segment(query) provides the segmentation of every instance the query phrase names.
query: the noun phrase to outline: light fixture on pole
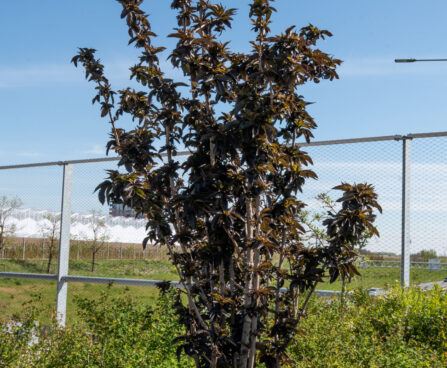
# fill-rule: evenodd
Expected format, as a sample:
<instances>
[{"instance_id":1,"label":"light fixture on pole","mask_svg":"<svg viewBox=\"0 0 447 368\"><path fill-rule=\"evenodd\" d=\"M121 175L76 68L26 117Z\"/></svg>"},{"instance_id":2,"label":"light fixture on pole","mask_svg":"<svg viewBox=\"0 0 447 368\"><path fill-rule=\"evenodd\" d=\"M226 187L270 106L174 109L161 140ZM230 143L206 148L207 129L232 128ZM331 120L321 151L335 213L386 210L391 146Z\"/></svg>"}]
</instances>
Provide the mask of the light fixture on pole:
<instances>
[{"instance_id":1,"label":"light fixture on pole","mask_svg":"<svg viewBox=\"0 0 447 368\"><path fill-rule=\"evenodd\" d=\"M410 154L411 140L405 139L403 141L403 163L402 208L402 242L401 265L401 282L402 286L408 286L410 282L410 244L411 242L408 235L409 231L410 218L409 203L409 170ZM405 59L395 59L394 62L397 63L430 62L447 61L447 59L422 59L409 58ZM447 278L445 278L443 282L447 282Z\"/></svg>"},{"instance_id":2,"label":"light fixture on pole","mask_svg":"<svg viewBox=\"0 0 447 368\"><path fill-rule=\"evenodd\" d=\"M421 62L432 62L443 61L447 61L447 59L421 59L410 58L406 59L394 59L395 63L404 63Z\"/></svg>"}]
</instances>

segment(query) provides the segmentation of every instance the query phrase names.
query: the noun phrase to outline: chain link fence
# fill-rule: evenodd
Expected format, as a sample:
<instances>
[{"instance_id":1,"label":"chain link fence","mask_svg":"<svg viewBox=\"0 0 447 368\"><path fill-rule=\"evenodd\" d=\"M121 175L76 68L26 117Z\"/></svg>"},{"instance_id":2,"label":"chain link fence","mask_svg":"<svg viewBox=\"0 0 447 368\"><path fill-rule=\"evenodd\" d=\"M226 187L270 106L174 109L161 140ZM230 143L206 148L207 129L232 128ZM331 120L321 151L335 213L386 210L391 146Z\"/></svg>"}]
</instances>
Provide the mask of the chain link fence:
<instances>
[{"instance_id":1,"label":"chain link fence","mask_svg":"<svg viewBox=\"0 0 447 368\"><path fill-rule=\"evenodd\" d=\"M369 139L361 140L346 140L335 142L323 142L303 147L313 159L314 164L313 168L319 176L318 180L308 182L302 195L304 202L308 203L308 212L313 213L323 213L327 210L317 197L325 193L331 200L336 200L339 195L336 190L330 189L342 182L353 183L372 183L379 196L379 202L383 209L383 213L377 216L376 225L380 233L380 237L374 237L364 242L358 251L361 256L358 264L365 274L371 274L378 284L383 283L384 274L390 284L395 280L418 283L441 280L447 277L447 202L445 192L447 188L447 138L445 133L430 133L404 136L386 137L382 140ZM408 280L403 280L402 249L405 240L408 260ZM407 199L403 204L404 176L404 155L407 155L406 191ZM404 151L404 141L408 147ZM407 229L402 229L405 222Z\"/></svg>"},{"instance_id":2,"label":"chain link fence","mask_svg":"<svg viewBox=\"0 0 447 368\"><path fill-rule=\"evenodd\" d=\"M384 212L378 216L376 222L380 235L366 241L359 251L368 266L399 267L402 248L402 136L391 137L367 138L365 142L360 139L311 143L302 147L311 157L314 164L312 168L318 175L318 180L308 180L299 198L306 202L308 212L324 214L328 209L317 197L324 193L332 200L336 200L339 194L333 187L343 182L373 184ZM105 242L98 254L98 259L143 259L165 256L165 252L149 249L144 252L140 244L145 236L145 220L113 213L111 208L99 203L95 190L96 186L105 179L106 170L116 169L116 160L80 160L73 165L71 241L70 258L75 259L88 259L88 244L95 238L93 223L102 224L96 236ZM444 192L447 187L447 167L446 150L447 136L411 138L410 185L410 243L411 263L421 269L425 263L428 270L430 259L439 259L441 269L447 268L447 219L447 203ZM52 218L60 215L62 179L62 165L41 166L16 169L0 168L0 197L18 198L22 204L12 211L7 222L12 230L0 255L0 259L48 259L48 245Z\"/></svg>"},{"instance_id":3,"label":"chain link fence","mask_svg":"<svg viewBox=\"0 0 447 368\"><path fill-rule=\"evenodd\" d=\"M16 199L20 202L20 206L10 209L6 215L7 240L0 258L6 259L11 258L36 259L48 257L48 246L52 236L59 238L62 177L62 171L60 166L40 166L42 167L4 170L0 170L0 197L6 197L7 201L3 206L3 210L7 210L9 201ZM70 254L72 259L81 259L86 258L86 250L79 245L88 246L96 237L98 241L103 242L99 258L114 259L140 259L145 257L142 252L141 243L142 239L145 235L145 219L136 219L132 217L116 216L111 216L109 206L100 204L94 191L98 183L104 180L106 170L116 168L116 161L107 162L80 163L73 166L72 207L70 236L72 245ZM95 229L94 225L99 223L99 228ZM21 251L25 243L24 253Z\"/></svg>"},{"instance_id":4,"label":"chain link fence","mask_svg":"<svg viewBox=\"0 0 447 368\"><path fill-rule=\"evenodd\" d=\"M324 214L327 209L322 202L317 199L318 195L325 194L332 200L338 199L338 193L332 188L342 182L353 183L372 183L378 194L383 213L377 217L376 223L381 237L369 239L359 252L378 264L385 265L385 261L400 262L402 243L402 137L380 140L369 138L365 143L360 140L323 142L303 145L302 149L308 152L314 163L312 169L318 174L318 180L307 180L303 193L298 196L308 204L307 211ZM410 206L411 219L410 226L411 259L413 263L427 262L432 258L444 261L447 256L447 243L446 239L447 223L445 219L447 208L444 191L447 186L446 137L436 137L413 138L411 143ZM103 224L97 236L106 241L98 258L111 259L142 259L153 253L148 250L146 256L140 246L145 234L145 220L117 215L106 205L100 205L95 192L96 186L105 178L106 170L116 169L116 160L80 161L73 166L71 241L71 257L77 259L87 258L86 251L75 245L93 241L92 222ZM48 240L51 217L60 214L62 171L60 165L45 166L17 169L0 168L0 197L4 196L9 199L18 198L22 204L13 210L7 222L14 228L0 257L4 259L11 258L47 258L46 244Z\"/></svg>"},{"instance_id":5,"label":"chain link fence","mask_svg":"<svg viewBox=\"0 0 447 368\"><path fill-rule=\"evenodd\" d=\"M303 150L308 152L314 163L312 169L318 174L318 180L308 180L299 198L308 204L306 209L311 226L322 227L319 215L324 215L328 209L320 199L335 200L340 196L336 190L330 189L342 182L374 184L383 211L375 221L381 237L366 238L357 251L361 256L358 263L362 276L357 286L381 287L396 280L406 284L413 282L439 281L447 277L447 201L445 191L447 187L447 132L401 136L393 136L320 142L301 145ZM144 252L141 243L145 236L145 219L135 218L121 209L114 209L99 203L95 190L96 186L106 178L106 170L116 169L116 158L101 159L9 166L0 167L0 197L5 202L0 207L0 212L8 209L7 202L17 197L19 204L8 213L6 239L0 251L0 272L16 271L11 260L21 261L30 273L56 272L59 242L62 192L64 168L72 167L71 210L69 259L72 263L91 260L94 250L96 262L140 262L146 260L167 260L166 249L150 247ZM53 259L51 267L47 269L50 252ZM91 275L89 268L85 268L83 273ZM146 278L151 279L149 271Z\"/></svg>"},{"instance_id":6,"label":"chain link fence","mask_svg":"<svg viewBox=\"0 0 447 368\"><path fill-rule=\"evenodd\" d=\"M424 139L413 139L411 143L412 147L411 162L411 193L410 197L411 209L410 229L412 276L418 272L420 268L426 267L434 273L439 270L443 271L443 276L447 279L447 197L446 193L447 185L447 137L432 137Z\"/></svg>"},{"instance_id":7,"label":"chain link fence","mask_svg":"<svg viewBox=\"0 0 447 368\"><path fill-rule=\"evenodd\" d=\"M360 252L373 258L389 257L396 261L400 260L401 246L402 170L402 142L394 140L372 142L363 142L352 144L323 145L304 147L302 148L310 154L314 164L313 169L318 175L318 180L307 181L302 195L304 203L308 203L308 210L313 213L325 213L327 209L317 197L322 194L326 194L333 202L340 197L341 192L331 188L344 182L352 184L357 183L368 183L374 185L383 213L377 215L376 224L381 236L368 239L361 247Z\"/></svg>"}]
</instances>

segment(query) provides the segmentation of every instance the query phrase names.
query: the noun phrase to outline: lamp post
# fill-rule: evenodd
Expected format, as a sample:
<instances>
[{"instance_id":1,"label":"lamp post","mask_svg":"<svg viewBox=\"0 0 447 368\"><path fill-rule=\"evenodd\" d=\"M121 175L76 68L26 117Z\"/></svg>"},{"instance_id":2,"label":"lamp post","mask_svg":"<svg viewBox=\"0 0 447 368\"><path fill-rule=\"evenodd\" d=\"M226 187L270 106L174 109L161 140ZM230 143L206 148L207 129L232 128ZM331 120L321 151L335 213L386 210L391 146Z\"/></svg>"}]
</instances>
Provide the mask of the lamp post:
<instances>
[{"instance_id":1,"label":"lamp post","mask_svg":"<svg viewBox=\"0 0 447 368\"><path fill-rule=\"evenodd\" d=\"M407 187L408 187L408 183L406 181L406 174L405 162L409 160L409 144L408 147L408 153L407 155L405 141L404 139L404 149L403 190L403 198L402 211L403 215L402 224L402 274L401 278L403 287L409 280L409 266L410 262L409 257L409 249L407 249L407 234L406 223L406 219L405 212L409 212L409 208L405 200L405 194L409 195ZM443 58L433 59L422 59L408 58L406 59L395 59L394 62L397 63L429 62L440 62L447 61L447 59ZM442 281L447 284L447 277Z\"/></svg>"},{"instance_id":2,"label":"lamp post","mask_svg":"<svg viewBox=\"0 0 447 368\"><path fill-rule=\"evenodd\" d=\"M422 62L434 62L443 61L447 61L447 59L422 59L409 58L405 59L394 59L395 63L405 63Z\"/></svg>"}]
</instances>

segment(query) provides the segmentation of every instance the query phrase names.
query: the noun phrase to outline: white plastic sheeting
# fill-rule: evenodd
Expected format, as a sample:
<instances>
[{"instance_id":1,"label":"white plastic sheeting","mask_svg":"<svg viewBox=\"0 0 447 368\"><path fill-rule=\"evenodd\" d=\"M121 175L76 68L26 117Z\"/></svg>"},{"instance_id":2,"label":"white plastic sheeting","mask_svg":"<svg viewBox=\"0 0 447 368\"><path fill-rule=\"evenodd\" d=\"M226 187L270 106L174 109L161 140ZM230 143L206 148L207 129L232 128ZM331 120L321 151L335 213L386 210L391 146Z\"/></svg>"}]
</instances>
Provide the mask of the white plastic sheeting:
<instances>
[{"instance_id":1,"label":"white plastic sheeting","mask_svg":"<svg viewBox=\"0 0 447 368\"><path fill-rule=\"evenodd\" d=\"M97 219L105 224L104 232L107 236L109 242L137 243L141 243L146 235L145 229L146 221L142 219L127 218L123 217L97 216ZM58 215L61 213L46 211L41 211L29 209L16 209L8 219L8 225L15 225L15 229L14 236L21 237L30 237L37 238L42 237L42 233L51 226L51 222L46 217ZM72 220L70 234L73 239L93 239L93 232L91 224L91 214L85 214L75 213L71 215Z\"/></svg>"}]
</instances>

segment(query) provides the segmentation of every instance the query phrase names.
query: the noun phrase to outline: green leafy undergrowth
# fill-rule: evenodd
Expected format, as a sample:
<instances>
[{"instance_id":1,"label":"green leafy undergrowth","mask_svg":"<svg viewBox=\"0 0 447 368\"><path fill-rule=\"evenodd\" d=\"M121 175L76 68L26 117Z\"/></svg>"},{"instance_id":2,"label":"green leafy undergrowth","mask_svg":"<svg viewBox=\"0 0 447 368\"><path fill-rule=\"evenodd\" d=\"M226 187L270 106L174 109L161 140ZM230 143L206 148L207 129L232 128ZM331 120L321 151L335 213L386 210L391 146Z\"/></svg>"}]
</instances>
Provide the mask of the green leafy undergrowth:
<instances>
[{"instance_id":1,"label":"green leafy undergrowth","mask_svg":"<svg viewBox=\"0 0 447 368\"><path fill-rule=\"evenodd\" d=\"M427 292L416 287L405 290L396 287L383 296L374 298L370 297L366 291L358 290L350 296L342 307L337 299L329 302L316 298L308 312L308 318L304 319L296 343L290 350L296 368L313 367L391 367L395 368L432 367L447 367L447 293L437 287Z\"/></svg>"},{"instance_id":2,"label":"green leafy undergrowth","mask_svg":"<svg viewBox=\"0 0 447 368\"><path fill-rule=\"evenodd\" d=\"M190 359L182 356L179 362L176 355L176 346L171 341L182 332L182 327L178 325L173 314L172 302L174 298L173 291L161 293L155 306L150 308L133 300L128 294L118 297L112 297L107 293L103 293L98 299L78 298L77 302L81 322L65 329L57 328L55 322L47 329L35 329L36 308L24 312L24 318L16 323L3 323L0 336L0 367L12 367L16 368L33 367L57 368L64 367L105 367L116 368L151 367L157 368L174 367L193 367ZM39 334L38 343L28 344L33 334Z\"/></svg>"},{"instance_id":3,"label":"green leafy undergrowth","mask_svg":"<svg viewBox=\"0 0 447 368\"><path fill-rule=\"evenodd\" d=\"M438 368L447 366L447 292L436 287L428 292L414 287L404 290L396 287L383 296L371 298L366 290L358 290L346 297L342 306L339 299L314 298L300 324L300 331L295 337L296 341L289 350L290 367L303 368L338 367L369 368L406 368L423 367ZM126 293L116 298L109 289L97 298L77 298L78 322L66 329L57 328L55 323L44 329L35 328L39 313L44 306L37 299L26 305L20 318L0 325L0 368L51 367L107 367L114 368L153 367L157 368L194 367L193 361L183 355L178 362L176 355L177 348L173 341L175 337L184 334L184 330L178 323L173 311L174 291L170 290L160 294L155 304L150 307ZM41 335L37 343L29 345L32 335Z\"/></svg>"}]
</instances>

